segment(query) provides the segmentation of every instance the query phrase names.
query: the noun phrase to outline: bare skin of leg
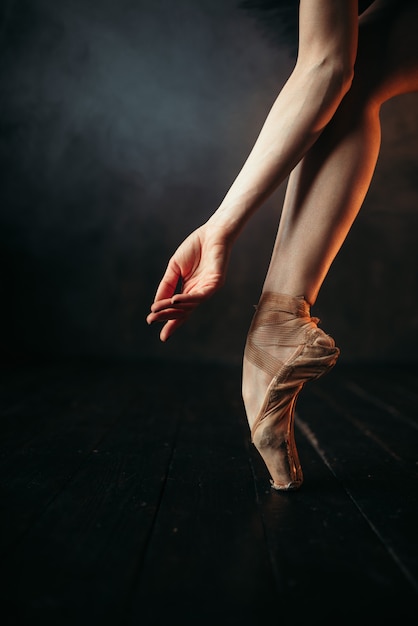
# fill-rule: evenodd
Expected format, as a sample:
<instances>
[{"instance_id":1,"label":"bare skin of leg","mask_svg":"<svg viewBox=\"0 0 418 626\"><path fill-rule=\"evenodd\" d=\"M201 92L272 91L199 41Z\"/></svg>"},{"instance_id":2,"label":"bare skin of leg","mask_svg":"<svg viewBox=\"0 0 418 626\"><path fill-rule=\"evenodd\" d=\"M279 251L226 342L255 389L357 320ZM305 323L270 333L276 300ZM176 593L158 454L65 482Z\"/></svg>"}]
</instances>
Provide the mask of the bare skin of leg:
<instances>
[{"instance_id":1,"label":"bare skin of leg","mask_svg":"<svg viewBox=\"0 0 418 626\"><path fill-rule=\"evenodd\" d=\"M314 304L328 270L345 239L360 209L372 178L380 149L380 126L379 113L382 103L397 95L418 90L418 44L415 27L418 22L418 6L396 7L396 2L386 0L375 4L359 20L359 44L353 84L331 120L317 141L290 175L276 242L262 292L272 292L304 297L310 305ZM243 396L250 428L252 427L272 377L244 358L243 371ZM285 360L294 349L274 344L273 336L270 353L280 360Z\"/></svg>"}]
</instances>

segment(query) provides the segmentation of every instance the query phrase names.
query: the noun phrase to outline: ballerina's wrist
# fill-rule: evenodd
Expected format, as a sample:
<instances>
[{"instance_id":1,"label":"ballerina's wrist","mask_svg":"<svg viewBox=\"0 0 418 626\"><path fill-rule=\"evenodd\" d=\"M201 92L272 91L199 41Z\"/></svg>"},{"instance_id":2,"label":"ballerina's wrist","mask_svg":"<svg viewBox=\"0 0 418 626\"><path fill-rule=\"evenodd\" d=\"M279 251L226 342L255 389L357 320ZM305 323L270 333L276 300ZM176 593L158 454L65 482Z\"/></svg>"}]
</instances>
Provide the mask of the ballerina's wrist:
<instances>
[{"instance_id":1,"label":"ballerina's wrist","mask_svg":"<svg viewBox=\"0 0 418 626\"><path fill-rule=\"evenodd\" d=\"M219 210L213 214L206 223L207 227L223 239L230 241L234 241L239 235L244 225L244 221L235 217L229 215Z\"/></svg>"}]
</instances>

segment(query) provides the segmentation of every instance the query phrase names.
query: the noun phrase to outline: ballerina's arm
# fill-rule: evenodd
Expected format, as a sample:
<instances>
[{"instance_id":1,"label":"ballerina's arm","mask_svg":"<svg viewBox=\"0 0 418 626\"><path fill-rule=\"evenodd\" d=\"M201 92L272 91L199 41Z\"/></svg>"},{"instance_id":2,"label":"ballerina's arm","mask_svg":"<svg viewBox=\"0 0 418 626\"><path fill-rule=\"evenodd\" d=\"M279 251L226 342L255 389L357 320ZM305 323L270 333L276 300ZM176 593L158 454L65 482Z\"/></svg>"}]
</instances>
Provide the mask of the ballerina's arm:
<instances>
[{"instance_id":1,"label":"ballerina's arm","mask_svg":"<svg viewBox=\"0 0 418 626\"><path fill-rule=\"evenodd\" d=\"M173 255L158 288L147 319L148 323L165 322L160 336L163 342L186 320L194 309L224 284L230 254L233 243L251 216L284 180L316 140L333 115L351 84L357 48L358 20L358 0L301 0L299 16L299 45L297 61L291 74L272 106L259 135L244 165L218 208L208 221L186 238ZM181 292L176 294L179 284Z\"/></svg>"}]
</instances>

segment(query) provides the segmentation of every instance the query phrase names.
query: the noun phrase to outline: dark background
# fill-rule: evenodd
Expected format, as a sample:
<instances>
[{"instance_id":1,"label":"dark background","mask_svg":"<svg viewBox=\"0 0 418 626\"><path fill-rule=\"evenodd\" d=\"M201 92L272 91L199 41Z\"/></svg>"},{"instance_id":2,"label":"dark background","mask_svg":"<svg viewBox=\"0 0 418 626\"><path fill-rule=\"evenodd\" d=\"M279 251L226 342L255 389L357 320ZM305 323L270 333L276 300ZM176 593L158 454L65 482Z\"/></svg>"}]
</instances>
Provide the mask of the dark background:
<instances>
[{"instance_id":1,"label":"dark background","mask_svg":"<svg viewBox=\"0 0 418 626\"><path fill-rule=\"evenodd\" d=\"M158 342L158 328L146 326L145 317L168 258L180 241L215 210L248 154L269 109L294 64L294 53L268 39L252 15L238 8L237 0L4 0L1 6L0 61L1 186L0 191L1 316L2 352L12 358L29 355L189 359L239 362L247 328L264 279L280 211L284 185L255 217L235 246L226 286L191 319L165 346ZM325 329L338 339L344 361L414 361L418 352L417 276L418 206L418 93L387 103L382 111L383 145L375 177L363 208L326 281L312 314L322 318Z\"/></svg>"}]
</instances>

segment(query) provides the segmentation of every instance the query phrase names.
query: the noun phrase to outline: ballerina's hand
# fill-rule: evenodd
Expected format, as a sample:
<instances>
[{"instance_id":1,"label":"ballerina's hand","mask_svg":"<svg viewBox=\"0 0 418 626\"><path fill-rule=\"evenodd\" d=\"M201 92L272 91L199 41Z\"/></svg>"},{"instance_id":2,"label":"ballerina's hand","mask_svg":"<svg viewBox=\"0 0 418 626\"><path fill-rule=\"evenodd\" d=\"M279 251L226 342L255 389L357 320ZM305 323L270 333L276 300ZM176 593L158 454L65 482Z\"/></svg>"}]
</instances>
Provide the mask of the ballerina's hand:
<instances>
[{"instance_id":1,"label":"ballerina's hand","mask_svg":"<svg viewBox=\"0 0 418 626\"><path fill-rule=\"evenodd\" d=\"M230 245L225 239L210 231L207 226L203 225L188 236L179 247L170 260L165 273L159 285L151 308L151 312L147 317L148 324L155 322L165 322L160 334L160 339L165 342L173 333L179 327L184 323L199 304L207 299L224 284L230 252ZM181 293L175 293L180 279L181 281Z\"/></svg>"}]
</instances>

